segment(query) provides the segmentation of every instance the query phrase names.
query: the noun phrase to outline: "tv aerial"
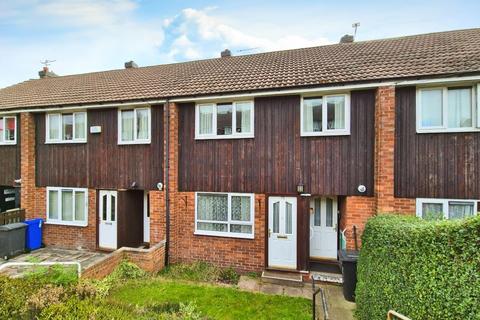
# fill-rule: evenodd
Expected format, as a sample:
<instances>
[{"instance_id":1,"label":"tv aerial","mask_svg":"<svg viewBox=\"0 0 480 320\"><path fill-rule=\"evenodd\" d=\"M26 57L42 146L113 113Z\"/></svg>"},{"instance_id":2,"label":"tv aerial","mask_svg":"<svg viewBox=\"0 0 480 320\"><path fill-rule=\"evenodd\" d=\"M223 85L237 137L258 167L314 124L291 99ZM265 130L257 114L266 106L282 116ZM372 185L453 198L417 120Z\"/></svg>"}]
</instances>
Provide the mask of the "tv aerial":
<instances>
[{"instance_id":1,"label":"tv aerial","mask_svg":"<svg viewBox=\"0 0 480 320\"><path fill-rule=\"evenodd\" d=\"M360 22L356 22L352 24L352 28L354 28L354 38L356 38L357 30L360 25Z\"/></svg>"},{"instance_id":2,"label":"tv aerial","mask_svg":"<svg viewBox=\"0 0 480 320\"><path fill-rule=\"evenodd\" d=\"M57 60L51 60L45 59L47 60L41 61L39 62L44 65L46 67L47 67L52 64L52 63L56 61Z\"/></svg>"}]
</instances>

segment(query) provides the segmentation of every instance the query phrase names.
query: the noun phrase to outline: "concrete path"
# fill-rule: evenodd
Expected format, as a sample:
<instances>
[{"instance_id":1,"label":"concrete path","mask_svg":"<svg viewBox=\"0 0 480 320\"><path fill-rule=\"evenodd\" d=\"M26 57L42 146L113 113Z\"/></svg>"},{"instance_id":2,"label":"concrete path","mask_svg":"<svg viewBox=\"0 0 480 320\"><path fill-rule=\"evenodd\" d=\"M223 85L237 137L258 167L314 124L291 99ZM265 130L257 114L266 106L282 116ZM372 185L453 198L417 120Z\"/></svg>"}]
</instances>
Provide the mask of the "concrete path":
<instances>
[{"instance_id":1,"label":"concrete path","mask_svg":"<svg viewBox=\"0 0 480 320\"><path fill-rule=\"evenodd\" d=\"M96 252L81 250L71 250L52 247L46 247L24 254L18 256L8 260L8 261L0 259L0 265L1 265L7 262L31 262L35 263L42 262L79 262L83 270L95 263L104 257L107 253ZM31 271L36 267L26 267L12 266L5 269L0 273L13 277L21 277L26 272Z\"/></svg>"},{"instance_id":2,"label":"concrete path","mask_svg":"<svg viewBox=\"0 0 480 320\"><path fill-rule=\"evenodd\" d=\"M267 294L285 295L295 297L301 297L309 299L312 299L312 287L310 283L306 283L299 287L293 287L282 285L262 282L261 279L252 278L247 276L241 276L238 286L242 290L254 292L261 292ZM355 303L349 302L344 299L341 286L322 283L315 286L318 288L320 287L324 289L327 304L328 316L328 320L354 320L353 313L355 307ZM317 295L317 319L324 319L323 309L320 295Z\"/></svg>"}]
</instances>

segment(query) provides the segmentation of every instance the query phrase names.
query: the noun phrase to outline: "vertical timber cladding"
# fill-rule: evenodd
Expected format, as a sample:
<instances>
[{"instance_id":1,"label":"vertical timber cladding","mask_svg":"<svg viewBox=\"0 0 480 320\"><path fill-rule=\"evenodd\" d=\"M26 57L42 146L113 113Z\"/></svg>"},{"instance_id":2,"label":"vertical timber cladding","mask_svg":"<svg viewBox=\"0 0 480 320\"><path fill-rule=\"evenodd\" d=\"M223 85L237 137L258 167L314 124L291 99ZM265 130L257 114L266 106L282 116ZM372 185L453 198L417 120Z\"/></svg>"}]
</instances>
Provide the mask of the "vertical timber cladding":
<instances>
[{"instance_id":1,"label":"vertical timber cladding","mask_svg":"<svg viewBox=\"0 0 480 320\"><path fill-rule=\"evenodd\" d=\"M395 150L395 196L412 198L421 197L427 198L480 199L480 133L448 133L416 134L416 87L410 87L396 88L396 119Z\"/></svg>"},{"instance_id":2,"label":"vertical timber cladding","mask_svg":"<svg viewBox=\"0 0 480 320\"><path fill-rule=\"evenodd\" d=\"M179 149L180 166L179 171L179 187L181 191L244 192L289 194L296 194L296 184L304 183L306 192L321 195L373 195L374 155L374 124L375 90L351 91L351 134L347 136L309 137L300 137L300 96L263 97L255 99L255 139L195 140L195 103L180 104ZM359 194L356 187L361 184L367 186L367 192Z\"/></svg>"},{"instance_id":3,"label":"vertical timber cladding","mask_svg":"<svg viewBox=\"0 0 480 320\"><path fill-rule=\"evenodd\" d=\"M15 145L0 145L0 186L14 186L14 180L19 179L21 175L20 171L21 165L20 161L21 159L21 146L20 115L16 115L17 119L17 124L16 131L17 137Z\"/></svg>"},{"instance_id":4,"label":"vertical timber cladding","mask_svg":"<svg viewBox=\"0 0 480 320\"><path fill-rule=\"evenodd\" d=\"M163 105L151 106L152 121L151 126L151 143L135 145L118 145L117 126L118 109L114 108L106 109L90 109L87 114L88 124L88 130L92 126L101 126L101 133L95 134L87 133L87 143L81 144L45 144L45 114L39 114L35 115L36 129L36 168L37 186L88 187L98 189L127 189L136 181L138 189L155 190L158 182L163 182L164 178L163 169L163 150L164 146L163 139L164 134L163 125Z\"/></svg>"}]
</instances>

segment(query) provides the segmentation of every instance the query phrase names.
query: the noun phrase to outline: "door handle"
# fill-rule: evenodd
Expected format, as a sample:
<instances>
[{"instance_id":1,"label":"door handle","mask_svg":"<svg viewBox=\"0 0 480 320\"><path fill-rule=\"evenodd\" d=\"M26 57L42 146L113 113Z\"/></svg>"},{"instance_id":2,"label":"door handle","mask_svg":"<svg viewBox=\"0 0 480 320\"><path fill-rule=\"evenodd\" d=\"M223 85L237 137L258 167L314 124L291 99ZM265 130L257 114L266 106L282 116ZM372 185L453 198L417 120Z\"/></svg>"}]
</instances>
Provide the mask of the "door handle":
<instances>
[{"instance_id":1,"label":"door handle","mask_svg":"<svg viewBox=\"0 0 480 320\"><path fill-rule=\"evenodd\" d=\"M277 238L280 239L286 239L289 237L286 235L277 235Z\"/></svg>"},{"instance_id":2,"label":"door handle","mask_svg":"<svg viewBox=\"0 0 480 320\"><path fill-rule=\"evenodd\" d=\"M270 229L268 229L268 236L271 237L272 230Z\"/></svg>"}]
</instances>

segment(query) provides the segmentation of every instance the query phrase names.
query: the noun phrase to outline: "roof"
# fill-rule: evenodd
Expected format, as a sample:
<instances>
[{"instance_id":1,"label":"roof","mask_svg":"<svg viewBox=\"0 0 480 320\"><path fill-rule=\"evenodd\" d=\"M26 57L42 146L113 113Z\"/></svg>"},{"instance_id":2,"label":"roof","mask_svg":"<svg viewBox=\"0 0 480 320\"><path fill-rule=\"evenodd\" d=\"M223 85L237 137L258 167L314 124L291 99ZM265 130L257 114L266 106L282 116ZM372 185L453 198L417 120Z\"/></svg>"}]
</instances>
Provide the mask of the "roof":
<instances>
[{"instance_id":1,"label":"roof","mask_svg":"<svg viewBox=\"0 0 480 320\"><path fill-rule=\"evenodd\" d=\"M26 81L0 90L0 109L72 105L196 96L278 89L287 89L347 83L471 73L480 72L480 28L394 38L332 45L212 59L128 69L115 70L32 80Z\"/></svg>"}]
</instances>

